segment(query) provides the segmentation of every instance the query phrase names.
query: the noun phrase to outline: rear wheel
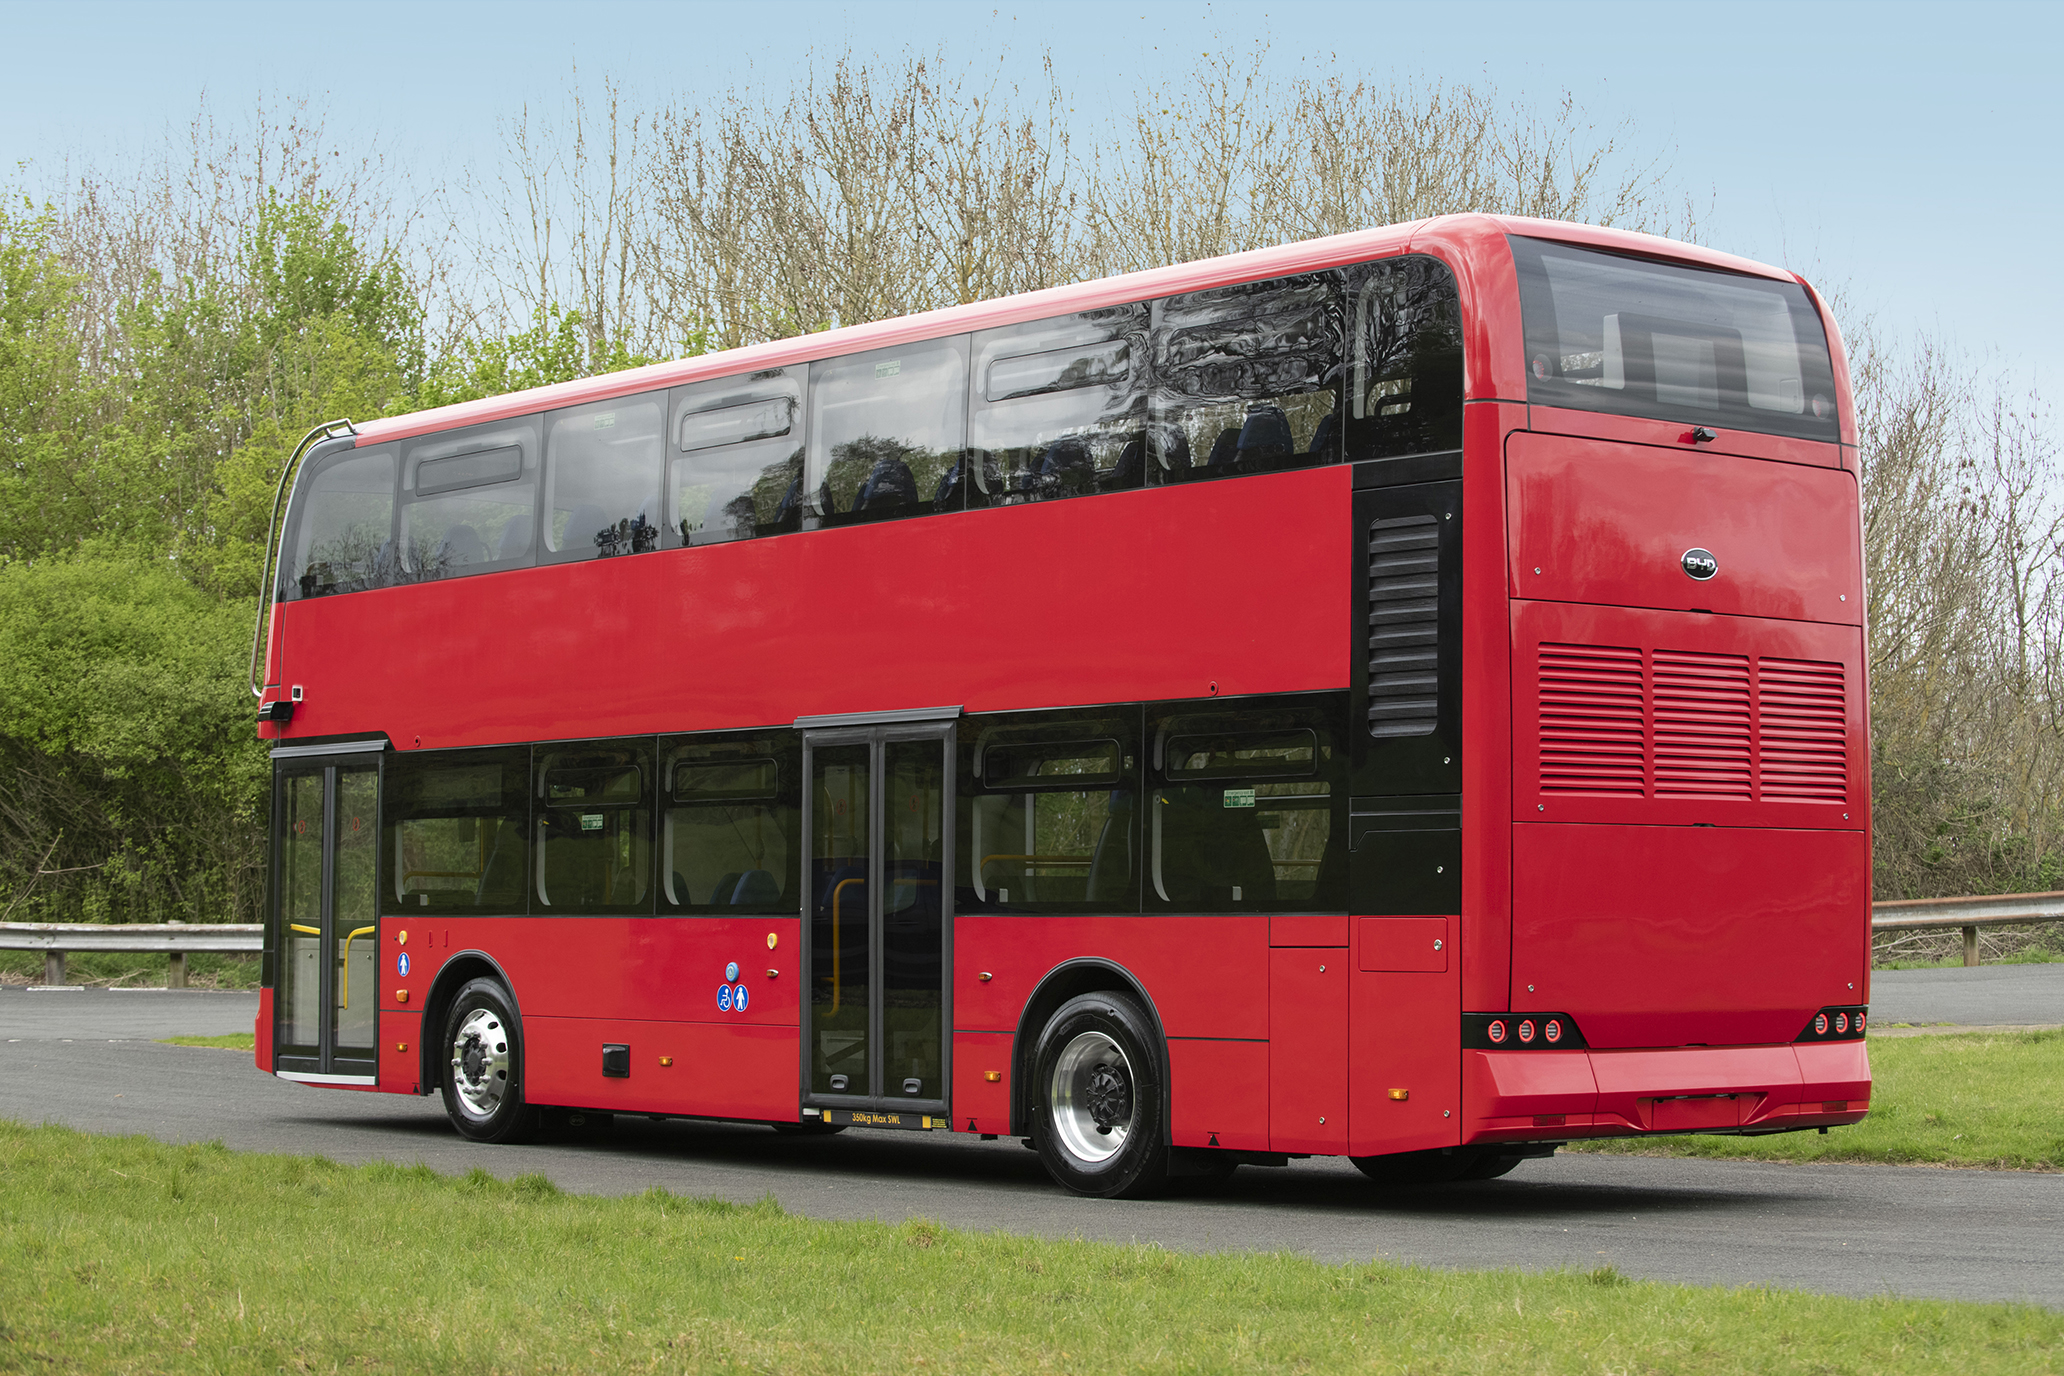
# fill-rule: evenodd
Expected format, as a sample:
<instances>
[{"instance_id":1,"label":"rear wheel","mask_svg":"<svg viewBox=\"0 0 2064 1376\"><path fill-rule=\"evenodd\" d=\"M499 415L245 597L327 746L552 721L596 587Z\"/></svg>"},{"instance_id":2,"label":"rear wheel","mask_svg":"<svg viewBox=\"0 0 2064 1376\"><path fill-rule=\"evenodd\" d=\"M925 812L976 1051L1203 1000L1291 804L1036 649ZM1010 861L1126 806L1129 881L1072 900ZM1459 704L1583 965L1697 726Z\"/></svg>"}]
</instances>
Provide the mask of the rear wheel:
<instances>
[{"instance_id":1,"label":"rear wheel","mask_svg":"<svg viewBox=\"0 0 2064 1376\"><path fill-rule=\"evenodd\" d=\"M1054 1013L1039 1036L1033 1059L1035 1093L1033 1139L1043 1163L1057 1182L1074 1192L1095 1197L1146 1197L1160 1192L1167 1182L1168 1157L1162 1116L1163 1092L1158 1041L1143 1011L1133 998L1101 991L1072 999Z\"/></svg>"},{"instance_id":2,"label":"rear wheel","mask_svg":"<svg viewBox=\"0 0 2064 1376\"><path fill-rule=\"evenodd\" d=\"M448 1116L460 1134L472 1140L493 1143L512 1143L526 1140L536 1132L539 1112L524 1100L522 1081L523 1055L520 1023L513 1011L513 1001L499 980L481 977L466 984L453 1000L446 1022L441 1089Z\"/></svg>"}]
</instances>

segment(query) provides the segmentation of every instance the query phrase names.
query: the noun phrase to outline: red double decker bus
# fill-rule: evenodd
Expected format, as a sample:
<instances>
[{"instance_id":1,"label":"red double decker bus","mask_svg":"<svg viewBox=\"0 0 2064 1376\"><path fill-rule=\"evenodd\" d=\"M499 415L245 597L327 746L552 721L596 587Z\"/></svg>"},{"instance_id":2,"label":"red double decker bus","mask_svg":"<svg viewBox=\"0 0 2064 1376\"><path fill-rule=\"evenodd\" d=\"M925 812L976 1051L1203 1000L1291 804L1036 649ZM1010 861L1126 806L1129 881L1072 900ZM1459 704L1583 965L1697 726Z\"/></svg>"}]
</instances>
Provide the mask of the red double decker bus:
<instances>
[{"instance_id":1,"label":"red double decker bus","mask_svg":"<svg viewBox=\"0 0 2064 1376\"><path fill-rule=\"evenodd\" d=\"M1840 339L1821 299L1796 276L1681 243L1559 223L1464 215L1375 230L825 333L311 435L297 456L253 667L275 765L271 912L256 1060L285 1079L442 1098L458 1132L507 1142L560 1110L745 1120L801 1133L855 1124L1028 1137L1060 1184L1107 1196L1310 1154L1346 1155L1379 1179L1490 1178L1572 1139L1686 1132L1767 1133L1855 1122L1868 1107L1869 823L1856 436Z\"/></svg>"}]
</instances>

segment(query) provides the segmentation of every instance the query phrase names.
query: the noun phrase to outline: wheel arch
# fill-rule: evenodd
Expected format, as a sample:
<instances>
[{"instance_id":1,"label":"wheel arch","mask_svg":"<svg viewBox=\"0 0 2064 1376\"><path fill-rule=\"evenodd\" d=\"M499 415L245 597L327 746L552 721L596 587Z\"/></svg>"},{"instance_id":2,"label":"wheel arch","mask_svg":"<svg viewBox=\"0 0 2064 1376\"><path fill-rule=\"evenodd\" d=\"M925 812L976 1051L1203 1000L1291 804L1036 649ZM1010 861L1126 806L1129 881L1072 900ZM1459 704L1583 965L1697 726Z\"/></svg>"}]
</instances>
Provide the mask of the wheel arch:
<instances>
[{"instance_id":1,"label":"wheel arch","mask_svg":"<svg viewBox=\"0 0 2064 1376\"><path fill-rule=\"evenodd\" d=\"M468 949L457 953L444 962L433 982L423 1004L421 1028L418 1035L420 1092L426 1096L437 1093L442 1083L443 1028L450 1006L458 991L474 978L491 977L498 981L506 993L520 1028L523 1022L520 1001L511 978L493 957L478 949Z\"/></svg>"},{"instance_id":2,"label":"wheel arch","mask_svg":"<svg viewBox=\"0 0 2064 1376\"><path fill-rule=\"evenodd\" d=\"M1076 957L1057 964L1042 977L1022 1008L1013 1040L1010 1117L1010 1132L1021 1136L1030 1132L1035 1069L1032 1060L1039 1032L1059 1007L1077 996L1100 992L1117 992L1136 998L1146 1014L1154 1036L1161 1088L1161 1118L1163 1141L1169 1140L1171 1086L1167 1034L1156 1004L1139 978L1117 962L1101 957Z\"/></svg>"}]
</instances>

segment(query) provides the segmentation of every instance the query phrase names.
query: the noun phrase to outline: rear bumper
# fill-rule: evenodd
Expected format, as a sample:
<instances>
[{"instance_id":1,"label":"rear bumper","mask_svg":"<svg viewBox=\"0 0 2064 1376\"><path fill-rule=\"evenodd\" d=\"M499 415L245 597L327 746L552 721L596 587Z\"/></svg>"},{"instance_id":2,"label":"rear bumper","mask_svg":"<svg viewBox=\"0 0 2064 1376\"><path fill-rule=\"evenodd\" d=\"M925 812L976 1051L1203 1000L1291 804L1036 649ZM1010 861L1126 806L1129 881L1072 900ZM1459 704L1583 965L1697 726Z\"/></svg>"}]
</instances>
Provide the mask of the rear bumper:
<instances>
[{"instance_id":1,"label":"rear bumper","mask_svg":"<svg viewBox=\"0 0 2064 1376\"><path fill-rule=\"evenodd\" d=\"M1856 1122L1867 1112L1871 1085L1866 1045L1859 1041L1788 1045L1624 1051L1465 1051L1463 1077L1464 1143L1566 1139L1692 1132L1771 1132Z\"/></svg>"}]
</instances>

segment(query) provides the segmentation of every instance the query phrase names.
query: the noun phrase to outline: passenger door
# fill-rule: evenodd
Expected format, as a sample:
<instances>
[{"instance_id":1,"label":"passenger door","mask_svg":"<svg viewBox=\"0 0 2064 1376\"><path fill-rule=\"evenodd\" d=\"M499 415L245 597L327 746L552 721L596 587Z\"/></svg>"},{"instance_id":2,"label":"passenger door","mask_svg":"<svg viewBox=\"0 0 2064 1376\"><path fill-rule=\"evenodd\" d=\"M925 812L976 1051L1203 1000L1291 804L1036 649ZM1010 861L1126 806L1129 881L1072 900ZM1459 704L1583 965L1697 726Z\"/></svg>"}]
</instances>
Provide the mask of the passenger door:
<instances>
[{"instance_id":1,"label":"passenger door","mask_svg":"<svg viewBox=\"0 0 2064 1376\"><path fill-rule=\"evenodd\" d=\"M953 726L871 725L806 732L805 739L804 853L809 876L804 941L811 986L804 1010L803 1103L831 1122L878 1122L885 1126L944 1127L950 1069L949 973L951 962Z\"/></svg>"},{"instance_id":2,"label":"passenger door","mask_svg":"<svg viewBox=\"0 0 2064 1376\"><path fill-rule=\"evenodd\" d=\"M283 750L275 754L272 945L274 961L275 1072L286 1078L328 1083L371 1084L376 1080L377 932L375 913L378 836L379 755L369 752L305 754Z\"/></svg>"}]
</instances>

